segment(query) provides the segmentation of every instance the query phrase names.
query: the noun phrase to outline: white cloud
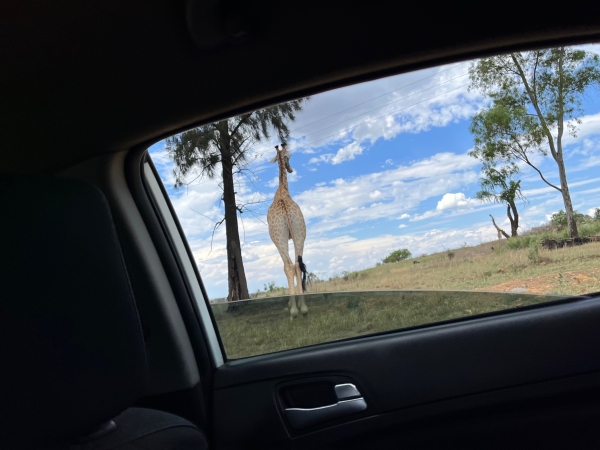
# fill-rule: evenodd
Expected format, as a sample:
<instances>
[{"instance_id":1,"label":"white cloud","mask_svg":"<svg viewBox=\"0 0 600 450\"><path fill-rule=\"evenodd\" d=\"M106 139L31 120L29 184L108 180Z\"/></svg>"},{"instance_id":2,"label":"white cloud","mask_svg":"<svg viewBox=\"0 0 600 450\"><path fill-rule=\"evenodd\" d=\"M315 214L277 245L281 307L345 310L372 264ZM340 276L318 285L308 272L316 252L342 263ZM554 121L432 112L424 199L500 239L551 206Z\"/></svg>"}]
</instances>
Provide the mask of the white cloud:
<instances>
[{"instance_id":1,"label":"white cloud","mask_svg":"<svg viewBox=\"0 0 600 450\"><path fill-rule=\"evenodd\" d=\"M410 215L406 213L403 214L396 219L401 220L405 219L410 218Z\"/></svg>"},{"instance_id":2,"label":"white cloud","mask_svg":"<svg viewBox=\"0 0 600 450\"><path fill-rule=\"evenodd\" d=\"M340 149L336 154L331 160L332 164L336 165L346 161L355 159L356 155L362 154L364 148L356 141Z\"/></svg>"},{"instance_id":3,"label":"white cloud","mask_svg":"<svg viewBox=\"0 0 600 450\"><path fill-rule=\"evenodd\" d=\"M464 193L446 193L438 203L436 209L436 210L441 211L451 209L462 209L471 208L479 205L482 203L476 199L467 198Z\"/></svg>"},{"instance_id":4,"label":"white cloud","mask_svg":"<svg viewBox=\"0 0 600 450\"><path fill-rule=\"evenodd\" d=\"M442 214L442 211L436 210L433 210L429 211L424 212L426 213L420 214L416 214L411 217L409 221L411 222L420 221L434 217L438 216Z\"/></svg>"},{"instance_id":5,"label":"white cloud","mask_svg":"<svg viewBox=\"0 0 600 450\"><path fill-rule=\"evenodd\" d=\"M317 164L322 162L329 163L335 165L340 164L345 161L354 160L356 156L362 154L364 147L360 145L359 141L355 141L341 148L334 154L330 153L326 153L321 155L317 157L314 157L309 160L309 164Z\"/></svg>"},{"instance_id":6,"label":"white cloud","mask_svg":"<svg viewBox=\"0 0 600 450\"><path fill-rule=\"evenodd\" d=\"M403 229L401 228L405 228L408 226L405 224L400 224L398 228Z\"/></svg>"},{"instance_id":7,"label":"white cloud","mask_svg":"<svg viewBox=\"0 0 600 450\"><path fill-rule=\"evenodd\" d=\"M401 133L418 133L434 127L440 127L469 117L489 101L476 92L468 92L467 62L445 66L436 67L364 83L323 93L313 97L305 104L303 111L299 112L291 132L290 150L298 150L304 153L313 153L332 144L345 145L334 154L329 150L311 160L311 164L322 162L337 164L353 159L364 151L364 143L373 143L381 138L389 140ZM274 139L258 149L257 153L263 155L270 152L275 143Z\"/></svg>"},{"instance_id":8,"label":"white cloud","mask_svg":"<svg viewBox=\"0 0 600 450\"><path fill-rule=\"evenodd\" d=\"M421 201L436 196L440 196L451 190L477 181L477 172L473 169L480 164L466 154L440 153L408 165L347 179L336 179L327 186L318 186L295 195L295 199L302 209L306 219L311 222L312 229L318 232L322 232L370 220L395 217L400 217L418 206ZM368 208L374 202L370 194L379 191L377 200L383 204L376 208Z\"/></svg>"}]
</instances>

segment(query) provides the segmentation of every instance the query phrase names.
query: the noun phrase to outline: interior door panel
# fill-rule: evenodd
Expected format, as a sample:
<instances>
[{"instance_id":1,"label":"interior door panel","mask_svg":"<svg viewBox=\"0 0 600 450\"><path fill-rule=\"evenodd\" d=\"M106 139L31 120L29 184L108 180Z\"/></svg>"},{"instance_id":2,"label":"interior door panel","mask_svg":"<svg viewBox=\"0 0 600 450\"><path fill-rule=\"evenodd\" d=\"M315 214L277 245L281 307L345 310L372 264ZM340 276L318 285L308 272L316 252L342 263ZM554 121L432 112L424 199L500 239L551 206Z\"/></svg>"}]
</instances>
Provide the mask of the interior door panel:
<instances>
[{"instance_id":1,"label":"interior door panel","mask_svg":"<svg viewBox=\"0 0 600 450\"><path fill-rule=\"evenodd\" d=\"M215 372L213 421L216 448L266 448L270 446L296 448L375 448L391 448L445 443L481 445L495 435L486 446L505 445L517 446L548 441L547 445L562 445L560 439L567 439L562 443L591 442L596 438L599 417L600 376L600 299L580 299L526 310L425 328L322 345L228 362ZM340 384L353 384L367 405L366 409L346 415L328 417L301 427L294 426L285 410L294 407L307 409L333 405L337 400L331 389ZM575 440L566 429L582 429ZM296 400L287 397L295 385ZM306 398L305 404L294 404L298 399Z\"/></svg>"}]
</instances>

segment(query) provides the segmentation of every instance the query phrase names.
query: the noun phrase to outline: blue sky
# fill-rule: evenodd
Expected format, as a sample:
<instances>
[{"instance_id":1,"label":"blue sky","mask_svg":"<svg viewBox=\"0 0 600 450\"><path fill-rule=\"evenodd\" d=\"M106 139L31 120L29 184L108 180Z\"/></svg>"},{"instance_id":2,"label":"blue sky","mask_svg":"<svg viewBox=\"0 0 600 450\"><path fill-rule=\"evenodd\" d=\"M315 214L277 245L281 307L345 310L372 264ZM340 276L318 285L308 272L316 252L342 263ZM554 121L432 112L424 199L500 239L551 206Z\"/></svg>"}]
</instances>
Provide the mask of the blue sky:
<instances>
[{"instance_id":1,"label":"blue sky","mask_svg":"<svg viewBox=\"0 0 600 450\"><path fill-rule=\"evenodd\" d=\"M468 128L472 115L489 102L477 92L467 92L467 62L433 68L322 93L311 97L290 127L292 134L288 149L294 154L290 162L294 172L289 178L290 193L301 208L308 224L304 258L309 270L326 277L372 266L397 248L408 248L415 256L497 239L489 217L491 213L505 229L510 229L503 205L483 204L475 200L481 164L466 154L474 144ZM160 142L150 147L150 153L162 177L187 236L210 298L224 297L227 293L227 273L224 225L216 231L211 247L213 223L223 217L218 180L198 179L186 189L173 189L172 164L164 150L164 143ZM238 202L263 201L240 219L242 250L250 292L254 292L268 282L286 285L282 261L268 234L266 213L277 187L277 166L268 162L275 154L276 140L256 144L252 150L253 162L249 167L256 175L237 179ZM591 90L584 100L584 112L577 136L565 138L565 158L572 199L576 209L585 213L600 205L600 95ZM521 231L547 221L548 216L563 207L560 194L542 182L533 170L525 167L521 173L522 187L530 203L518 205L521 216ZM555 161L540 156L536 161L546 176L559 185ZM584 46L586 50L600 54L600 45Z\"/></svg>"}]
</instances>

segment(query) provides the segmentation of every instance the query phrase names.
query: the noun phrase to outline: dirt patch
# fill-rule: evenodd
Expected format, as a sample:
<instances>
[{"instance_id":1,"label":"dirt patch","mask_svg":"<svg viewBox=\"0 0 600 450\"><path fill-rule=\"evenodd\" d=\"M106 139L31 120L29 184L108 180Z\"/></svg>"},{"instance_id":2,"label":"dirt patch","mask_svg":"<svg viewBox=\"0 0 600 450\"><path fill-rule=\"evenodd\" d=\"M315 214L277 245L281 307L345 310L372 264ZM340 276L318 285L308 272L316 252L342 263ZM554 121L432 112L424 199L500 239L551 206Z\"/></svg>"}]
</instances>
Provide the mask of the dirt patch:
<instances>
[{"instance_id":1,"label":"dirt patch","mask_svg":"<svg viewBox=\"0 0 600 450\"><path fill-rule=\"evenodd\" d=\"M502 292L509 292L513 290L522 288L527 290L527 293L539 293L543 294L556 293L563 284L577 285L592 283L597 283L600 279L600 269L590 269L583 271L577 271L557 272L539 276L520 279L512 280L495 285L478 289L479 290Z\"/></svg>"}]
</instances>

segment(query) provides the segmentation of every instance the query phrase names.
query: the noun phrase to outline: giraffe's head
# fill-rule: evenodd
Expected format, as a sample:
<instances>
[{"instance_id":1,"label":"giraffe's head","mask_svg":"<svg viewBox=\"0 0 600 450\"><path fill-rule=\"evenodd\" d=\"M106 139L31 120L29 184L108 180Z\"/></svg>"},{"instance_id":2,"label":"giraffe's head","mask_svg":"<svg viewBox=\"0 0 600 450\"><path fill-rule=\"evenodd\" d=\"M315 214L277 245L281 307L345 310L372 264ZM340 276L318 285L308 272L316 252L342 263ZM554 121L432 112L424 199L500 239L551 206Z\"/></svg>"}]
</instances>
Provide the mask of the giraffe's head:
<instances>
[{"instance_id":1,"label":"giraffe's head","mask_svg":"<svg viewBox=\"0 0 600 450\"><path fill-rule=\"evenodd\" d=\"M292 155L291 153L287 152L286 144L281 144L281 151L278 146L274 146L277 152L276 156L269 162L274 163L280 160L288 172L292 174L293 170L290 165L289 161Z\"/></svg>"}]
</instances>

